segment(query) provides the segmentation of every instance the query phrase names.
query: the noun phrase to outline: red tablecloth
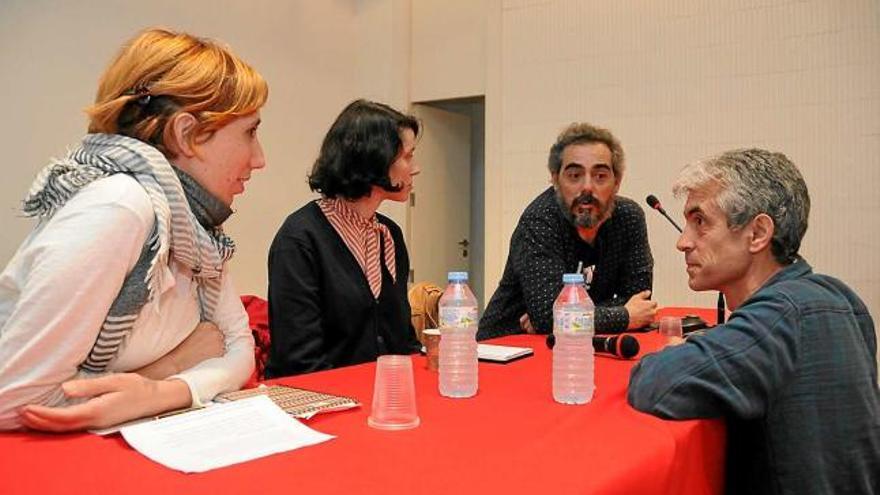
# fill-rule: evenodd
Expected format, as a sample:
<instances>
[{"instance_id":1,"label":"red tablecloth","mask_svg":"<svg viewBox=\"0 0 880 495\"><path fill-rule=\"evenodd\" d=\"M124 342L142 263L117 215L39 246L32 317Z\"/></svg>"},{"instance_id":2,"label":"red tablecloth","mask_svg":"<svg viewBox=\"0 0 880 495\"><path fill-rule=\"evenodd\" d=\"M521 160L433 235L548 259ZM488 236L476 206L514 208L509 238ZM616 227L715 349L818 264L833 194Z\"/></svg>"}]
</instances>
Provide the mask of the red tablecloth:
<instances>
[{"instance_id":1,"label":"red tablecloth","mask_svg":"<svg viewBox=\"0 0 880 495\"><path fill-rule=\"evenodd\" d=\"M624 400L631 362L607 357L597 358L597 390L592 403L582 406L559 405L551 397L551 355L542 337L522 335L500 339L498 343L533 347L536 355L504 365L480 363L478 396L470 399L445 399L437 393L437 374L425 370L423 356L413 356L421 426L413 430L393 432L374 430L367 426L375 367L373 363L278 380L289 385L357 397L363 404L363 408L318 416L306 423L316 429L339 437L326 443L202 474L183 474L155 464L131 449L120 436L17 434L0 434L0 494L92 493L195 494L255 493L261 495L311 493L496 493L706 494L722 492L725 431L722 421L666 421L634 411ZM638 335L644 347L656 347L658 340L655 334Z\"/></svg>"}]
</instances>

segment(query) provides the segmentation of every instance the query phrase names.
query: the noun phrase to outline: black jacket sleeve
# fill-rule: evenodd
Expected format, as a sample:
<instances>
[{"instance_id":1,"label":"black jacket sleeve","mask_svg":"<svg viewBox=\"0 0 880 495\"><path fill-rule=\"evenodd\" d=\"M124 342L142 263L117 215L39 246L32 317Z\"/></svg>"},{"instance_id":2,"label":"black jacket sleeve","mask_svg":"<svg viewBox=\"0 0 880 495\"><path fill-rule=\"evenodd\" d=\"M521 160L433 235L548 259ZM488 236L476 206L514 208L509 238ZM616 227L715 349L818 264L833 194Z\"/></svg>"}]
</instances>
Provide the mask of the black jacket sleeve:
<instances>
[{"instance_id":1,"label":"black jacket sleeve","mask_svg":"<svg viewBox=\"0 0 880 495\"><path fill-rule=\"evenodd\" d=\"M627 246L627 251L621 258L623 262L617 271L619 277L614 284L615 297L597 303L595 324L597 333L617 333L626 331L629 324L629 315L625 306L631 297L643 291L652 289L653 275L653 259L648 238L647 228L644 213L638 206L634 205L627 211L626 228L618 230L617 235L626 235L626 240L615 244Z\"/></svg>"},{"instance_id":2,"label":"black jacket sleeve","mask_svg":"<svg viewBox=\"0 0 880 495\"><path fill-rule=\"evenodd\" d=\"M270 358L266 370L267 378L327 369L333 366L327 361L321 320L320 279L313 246L301 239L282 237L270 251L268 266L269 283L268 292L270 328L272 337Z\"/></svg>"},{"instance_id":3,"label":"black jacket sleeve","mask_svg":"<svg viewBox=\"0 0 880 495\"><path fill-rule=\"evenodd\" d=\"M559 246L563 242L559 232L551 226L541 228L540 224L541 218L536 221L524 221L518 226L512 239L510 256L516 271L519 275L527 314L533 327L540 333L552 333L553 317L552 306L563 285L562 276L565 271L565 260ZM547 235L548 231L556 235Z\"/></svg>"}]
</instances>

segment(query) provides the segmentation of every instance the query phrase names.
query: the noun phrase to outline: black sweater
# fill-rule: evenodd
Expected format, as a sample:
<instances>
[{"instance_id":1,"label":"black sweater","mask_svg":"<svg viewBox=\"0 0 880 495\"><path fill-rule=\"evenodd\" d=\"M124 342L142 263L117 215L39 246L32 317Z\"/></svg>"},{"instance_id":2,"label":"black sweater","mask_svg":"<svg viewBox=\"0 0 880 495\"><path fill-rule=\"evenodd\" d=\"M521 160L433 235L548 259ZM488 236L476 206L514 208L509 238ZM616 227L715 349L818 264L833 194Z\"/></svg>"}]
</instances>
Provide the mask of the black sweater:
<instances>
[{"instance_id":1,"label":"black sweater","mask_svg":"<svg viewBox=\"0 0 880 495\"><path fill-rule=\"evenodd\" d=\"M571 222L565 218L556 198L556 191L551 186L537 197L524 211L512 236L508 258L502 278L479 323L478 340L521 332L518 318L527 312L531 322L539 333L550 333L552 329L552 306L563 285L562 274L575 271L579 261L585 266L595 265L592 283L588 292L596 306L594 330L598 333L618 333L627 330L629 318L625 305L633 295L652 288L653 276L653 258L650 250L644 213L635 201L621 196L615 197L616 205L611 216L599 229L594 246L581 240Z\"/></svg>"},{"instance_id":2,"label":"black sweater","mask_svg":"<svg viewBox=\"0 0 880 495\"><path fill-rule=\"evenodd\" d=\"M407 297L408 254L400 228L391 219L377 214L379 222L388 226L395 243L396 280L393 279L382 261L382 288L378 300L374 298L365 275L348 248L321 211L316 202L311 202L289 216L276 235L269 252L268 266L269 286L268 290L271 348L266 370L266 378L310 372L371 361L383 354L410 354L419 348L410 321L410 308Z\"/></svg>"}]
</instances>

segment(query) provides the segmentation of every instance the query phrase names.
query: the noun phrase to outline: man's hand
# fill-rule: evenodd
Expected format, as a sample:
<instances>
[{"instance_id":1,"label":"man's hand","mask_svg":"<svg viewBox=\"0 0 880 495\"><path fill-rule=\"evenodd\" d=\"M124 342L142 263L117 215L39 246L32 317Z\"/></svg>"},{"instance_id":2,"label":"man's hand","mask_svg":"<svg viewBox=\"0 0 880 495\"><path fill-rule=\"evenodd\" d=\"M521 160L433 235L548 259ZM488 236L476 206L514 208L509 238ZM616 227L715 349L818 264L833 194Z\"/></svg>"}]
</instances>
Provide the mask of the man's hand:
<instances>
[{"instance_id":1,"label":"man's hand","mask_svg":"<svg viewBox=\"0 0 880 495\"><path fill-rule=\"evenodd\" d=\"M189 336L174 349L164 356L152 363L135 371L142 376L156 380L161 380L191 368L208 359L223 356L225 352L225 339L217 325L211 322L200 322Z\"/></svg>"},{"instance_id":2,"label":"man's hand","mask_svg":"<svg viewBox=\"0 0 880 495\"><path fill-rule=\"evenodd\" d=\"M20 413L23 424L32 429L55 432L60 432L109 427L123 422L188 406L192 401L188 385L181 380L155 381L134 373L120 373L89 379L72 380L62 384L62 389L69 398L89 398L85 403L64 407L49 407L31 404L24 407Z\"/></svg>"},{"instance_id":3,"label":"man's hand","mask_svg":"<svg viewBox=\"0 0 880 495\"><path fill-rule=\"evenodd\" d=\"M531 323L529 317L527 313L526 313L521 316L519 320L521 329L528 334L536 334L536 330Z\"/></svg>"},{"instance_id":4,"label":"man's hand","mask_svg":"<svg viewBox=\"0 0 880 495\"><path fill-rule=\"evenodd\" d=\"M630 330L643 327L648 325L655 319L657 307L657 303L649 299L652 291L646 290L632 296L626 304L625 307L629 315L629 320L628 329Z\"/></svg>"}]
</instances>

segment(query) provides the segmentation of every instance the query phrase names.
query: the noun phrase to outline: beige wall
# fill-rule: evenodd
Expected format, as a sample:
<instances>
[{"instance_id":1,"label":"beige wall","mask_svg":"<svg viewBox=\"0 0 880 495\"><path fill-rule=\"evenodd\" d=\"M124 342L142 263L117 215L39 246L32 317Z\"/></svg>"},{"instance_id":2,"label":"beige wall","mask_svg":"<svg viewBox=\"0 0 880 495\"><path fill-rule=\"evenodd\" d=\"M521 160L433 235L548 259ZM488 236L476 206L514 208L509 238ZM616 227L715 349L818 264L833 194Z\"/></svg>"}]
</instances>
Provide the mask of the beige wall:
<instances>
[{"instance_id":1,"label":"beige wall","mask_svg":"<svg viewBox=\"0 0 880 495\"><path fill-rule=\"evenodd\" d=\"M819 270L839 276L858 290L876 315L880 314L880 233L880 91L880 5L874 0L677 1L627 0L623 2L499 0L449 3L437 0L219 1L85 2L6 0L0 3L0 85L6 112L0 127L6 174L0 185L0 264L5 264L32 224L18 215L19 202L38 168L84 133L85 121L81 109L91 100L98 75L121 41L143 26L162 24L225 40L268 78L272 90L261 133L270 166L254 177L228 225L240 248L232 266L241 292L265 294L265 256L272 236L287 214L311 197L304 179L328 125L346 102L361 95L404 107L412 100L465 96L484 84L486 111L486 296L490 295L501 274L511 232L524 206L549 183L544 163L547 149L561 127L574 120L588 120L610 127L623 139L630 167L621 192L641 202L647 193L656 193L673 213L681 209L669 193L669 183L684 162L732 147L752 145L784 150L802 168L812 191L814 209L803 252ZM662 304L713 305L712 295L694 295L687 289L680 255L673 250L675 235L661 217L649 216L649 229L656 262L656 296ZM405 228L405 207L388 204L382 208Z\"/></svg>"},{"instance_id":2,"label":"beige wall","mask_svg":"<svg viewBox=\"0 0 880 495\"><path fill-rule=\"evenodd\" d=\"M246 193L233 204L237 211L226 225L239 247L231 266L240 292L265 295L267 250L275 231L288 213L312 197L305 178L327 128L346 102L362 94L358 37L366 36L358 21L358 5L353 1L280 1L268 0L234 1L199 0L195 1L153 0L149 2L4 0L0 6L0 94L4 95L4 118L0 123L0 141L4 156L4 180L0 182L1 265L5 265L33 223L18 214L19 203L34 176L50 156L60 155L85 132L86 121L81 110L92 100L98 76L120 44L144 26L163 25L221 39L264 74L270 85L270 99L264 110L260 133L269 167L253 176ZM375 75L368 78L375 87L385 80Z\"/></svg>"},{"instance_id":3,"label":"beige wall","mask_svg":"<svg viewBox=\"0 0 880 495\"><path fill-rule=\"evenodd\" d=\"M486 61L486 30L488 1L484 0L415 0L412 4L412 31L411 100L416 102L485 95Z\"/></svg>"},{"instance_id":4,"label":"beige wall","mask_svg":"<svg viewBox=\"0 0 880 495\"><path fill-rule=\"evenodd\" d=\"M356 41L357 52L356 56L357 86L361 97L383 102L403 111L407 110L409 103L411 44L411 9L409 0L356 0L356 25L357 34ZM379 210L397 222L404 232L407 232L407 204L387 201L381 204Z\"/></svg>"},{"instance_id":5,"label":"beige wall","mask_svg":"<svg viewBox=\"0 0 880 495\"><path fill-rule=\"evenodd\" d=\"M813 209L802 252L818 271L836 275L857 290L876 317L880 317L880 157L880 4L875 0L754 1L634 0L619 1L505 0L493 4L489 26L495 34L489 42L490 69L487 94L487 185L492 179L498 191L486 190L487 229L499 224L500 233L487 232L486 259L495 261L495 268L487 266L487 287L493 287L506 258L508 239L525 205L549 184L545 156L558 131L568 122L584 120L607 126L619 136L628 155L628 170L620 192L644 204L645 195L654 192L679 219L682 204L673 200L669 186L680 167L688 161L736 147L757 146L783 151L800 167L810 187ZM714 306L713 294L694 294L687 288L682 256L674 248L676 234L662 217L647 211L649 233L655 260L655 295L660 304Z\"/></svg>"}]
</instances>

